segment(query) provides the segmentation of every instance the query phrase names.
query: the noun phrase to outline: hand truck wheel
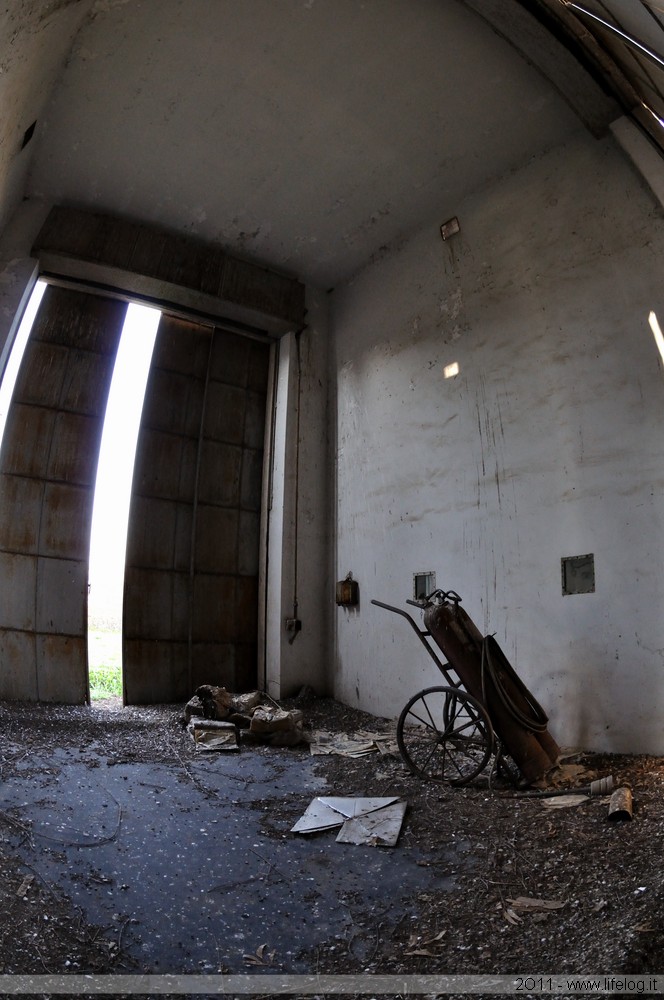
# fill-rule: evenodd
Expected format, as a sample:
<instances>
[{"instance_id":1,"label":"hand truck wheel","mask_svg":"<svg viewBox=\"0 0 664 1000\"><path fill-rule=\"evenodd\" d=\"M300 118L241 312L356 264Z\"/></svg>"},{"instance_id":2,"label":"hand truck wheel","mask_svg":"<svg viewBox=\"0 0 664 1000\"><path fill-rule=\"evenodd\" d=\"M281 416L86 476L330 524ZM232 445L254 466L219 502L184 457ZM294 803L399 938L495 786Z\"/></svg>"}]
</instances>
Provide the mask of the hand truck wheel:
<instances>
[{"instance_id":1,"label":"hand truck wheel","mask_svg":"<svg viewBox=\"0 0 664 1000\"><path fill-rule=\"evenodd\" d=\"M406 704L397 722L397 742L402 756L410 771L422 778L461 785L471 782L486 766L494 749L494 736L490 720L482 704L463 689L451 687L431 687L416 694Z\"/></svg>"}]
</instances>

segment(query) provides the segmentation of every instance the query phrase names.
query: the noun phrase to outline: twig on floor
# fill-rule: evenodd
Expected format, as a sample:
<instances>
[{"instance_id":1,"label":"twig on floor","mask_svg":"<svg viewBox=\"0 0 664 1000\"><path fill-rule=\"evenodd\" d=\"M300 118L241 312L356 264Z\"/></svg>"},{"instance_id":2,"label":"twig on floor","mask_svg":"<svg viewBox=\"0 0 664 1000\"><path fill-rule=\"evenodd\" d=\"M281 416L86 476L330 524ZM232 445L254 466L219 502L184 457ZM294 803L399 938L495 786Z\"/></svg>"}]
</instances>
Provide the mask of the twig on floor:
<instances>
[{"instance_id":1,"label":"twig on floor","mask_svg":"<svg viewBox=\"0 0 664 1000\"><path fill-rule=\"evenodd\" d=\"M251 851L253 853L262 861L269 866L270 870L276 871L279 876L286 882L290 882L290 879L281 872L274 864L264 857L258 852L252 848ZM268 872L269 877L270 872Z\"/></svg>"},{"instance_id":2,"label":"twig on floor","mask_svg":"<svg viewBox=\"0 0 664 1000\"><path fill-rule=\"evenodd\" d=\"M5 812L0 812L0 821L4 821L8 825L22 832L26 838L30 838L33 832L30 826L16 819Z\"/></svg>"},{"instance_id":3,"label":"twig on floor","mask_svg":"<svg viewBox=\"0 0 664 1000\"><path fill-rule=\"evenodd\" d=\"M169 738L168 742L172 752L187 776L192 782L197 787L205 794L220 799L225 798L219 791L206 785L195 775L182 757L179 751ZM246 787L247 780L243 778L225 773L224 776L240 782Z\"/></svg>"},{"instance_id":4,"label":"twig on floor","mask_svg":"<svg viewBox=\"0 0 664 1000\"><path fill-rule=\"evenodd\" d=\"M126 917L119 930L117 942L117 950L120 954L122 947L122 939L126 926L133 921L131 917Z\"/></svg>"},{"instance_id":5,"label":"twig on floor","mask_svg":"<svg viewBox=\"0 0 664 1000\"><path fill-rule=\"evenodd\" d=\"M108 792L109 796L114 800L118 808L117 821L113 833L108 836L99 838L85 842L76 841L54 836L40 832L39 830L32 830L33 835L42 839L65 846L84 848L92 848L102 846L116 840L120 831L123 815L122 807L111 793Z\"/></svg>"}]
</instances>

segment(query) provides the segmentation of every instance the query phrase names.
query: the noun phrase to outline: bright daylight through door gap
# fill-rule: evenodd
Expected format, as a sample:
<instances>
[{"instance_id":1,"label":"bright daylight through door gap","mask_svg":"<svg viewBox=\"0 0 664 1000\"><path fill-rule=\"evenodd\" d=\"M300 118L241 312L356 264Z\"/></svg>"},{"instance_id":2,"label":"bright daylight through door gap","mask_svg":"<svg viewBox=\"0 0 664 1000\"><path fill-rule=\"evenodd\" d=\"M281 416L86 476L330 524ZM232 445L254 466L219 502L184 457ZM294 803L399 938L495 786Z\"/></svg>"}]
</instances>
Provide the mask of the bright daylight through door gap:
<instances>
[{"instance_id":1,"label":"bright daylight through door gap","mask_svg":"<svg viewBox=\"0 0 664 1000\"><path fill-rule=\"evenodd\" d=\"M122 611L125 555L131 490L137 440L148 374L161 313L157 309L132 303L128 307L116 358L106 411L97 472L91 534L89 569L88 646L91 696L98 698L122 693ZM35 318L48 283L40 280L36 284L17 331L0 385L0 450L17 378Z\"/></svg>"},{"instance_id":2,"label":"bright daylight through door gap","mask_svg":"<svg viewBox=\"0 0 664 1000\"><path fill-rule=\"evenodd\" d=\"M132 302L128 307L116 358L105 416L96 480L90 544L88 620L88 660L91 698L96 699L122 695L122 612L126 545L132 482L137 441L148 375L161 312Z\"/></svg>"},{"instance_id":3,"label":"bright daylight through door gap","mask_svg":"<svg viewBox=\"0 0 664 1000\"><path fill-rule=\"evenodd\" d=\"M36 284L27 305L14 340L0 386L0 449L1 449L9 410L20 367L37 311L47 286L45 282L40 280Z\"/></svg>"}]
</instances>

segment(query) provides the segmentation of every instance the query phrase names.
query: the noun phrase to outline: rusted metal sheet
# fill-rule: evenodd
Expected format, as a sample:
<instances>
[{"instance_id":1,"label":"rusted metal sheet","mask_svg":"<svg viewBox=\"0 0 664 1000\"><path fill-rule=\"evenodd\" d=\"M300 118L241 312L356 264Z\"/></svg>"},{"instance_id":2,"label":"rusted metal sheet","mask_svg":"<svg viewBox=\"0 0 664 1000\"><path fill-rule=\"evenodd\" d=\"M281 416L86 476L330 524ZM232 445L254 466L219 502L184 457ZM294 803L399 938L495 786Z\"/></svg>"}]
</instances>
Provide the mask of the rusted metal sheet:
<instances>
[{"instance_id":1,"label":"rusted metal sheet","mask_svg":"<svg viewBox=\"0 0 664 1000\"><path fill-rule=\"evenodd\" d=\"M86 350L78 351L64 345L36 341L30 343L25 352L23 365L16 385L15 398L21 399L24 404L33 404L73 413L96 416L103 415L106 400L105 389L109 384L114 360L111 352L105 355L105 363L101 361L98 352Z\"/></svg>"},{"instance_id":2,"label":"rusted metal sheet","mask_svg":"<svg viewBox=\"0 0 664 1000\"><path fill-rule=\"evenodd\" d=\"M125 668L126 695L131 704L146 704L162 702L172 692L176 692L176 700L185 700L178 692L185 692L187 688L187 643L173 640L139 639L130 639L124 638L123 645L123 657Z\"/></svg>"},{"instance_id":3,"label":"rusted metal sheet","mask_svg":"<svg viewBox=\"0 0 664 1000\"><path fill-rule=\"evenodd\" d=\"M8 700L23 701L36 701L38 697L36 662L36 635L34 631L20 631L0 627L0 698Z\"/></svg>"},{"instance_id":4,"label":"rusted metal sheet","mask_svg":"<svg viewBox=\"0 0 664 1000\"><path fill-rule=\"evenodd\" d=\"M168 434L143 425L139 435L134 476L135 489L138 494L146 497L161 498L170 501L179 500L191 502L193 495L193 488L196 465L197 445L196 440L173 431ZM168 406L168 397L162 398L161 406ZM149 384L148 392L153 388Z\"/></svg>"},{"instance_id":5,"label":"rusted metal sheet","mask_svg":"<svg viewBox=\"0 0 664 1000\"><path fill-rule=\"evenodd\" d=\"M199 503L197 513L195 549L195 564L198 572L234 575L238 573L238 551L239 517L240 513L238 509L209 505Z\"/></svg>"},{"instance_id":6,"label":"rusted metal sheet","mask_svg":"<svg viewBox=\"0 0 664 1000\"><path fill-rule=\"evenodd\" d=\"M36 520L17 517L16 512L20 510L37 509L42 500L43 484L37 479L30 479L18 476L0 475L0 552L16 552L28 554L36 554L38 550L38 543L41 525Z\"/></svg>"},{"instance_id":7,"label":"rusted metal sheet","mask_svg":"<svg viewBox=\"0 0 664 1000\"><path fill-rule=\"evenodd\" d=\"M183 433L193 439L197 439L200 425L203 400L196 383L189 374L182 374L153 367L150 378L150 390L145 401L143 413L145 425L157 431L179 434ZM169 406L162 405L165 398L171 402Z\"/></svg>"},{"instance_id":8,"label":"rusted metal sheet","mask_svg":"<svg viewBox=\"0 0 664 1000\"><path fill-rule=\"evenodd\" d=\"M201 683L222 684L239 691L256 685L259 520L268 346L221 330L214 330L165 316L160 325L148 383L138 446L130 518L124 616L125 700L130 703L186 700ZM164 644L170 641L178 654L167 655ZM154 642L157 650L144 657Z\"/></svg>"},{"instance_id":9,"label":"rusted metal sheet","mask_svg":"<svg viewBox=\"0 0 664 1000\"><path fill-rule=\"evenodd\" d=\"M86 636L86 623L88 571L87 561L80 561L49 557L38 559L36 589L37 596L35 625L38 633L48 634L61 633L70 636Z\"/></svg>"},{"instance_id":10,"label":"rusted metal sheet","mask_svg":"<svg viewBox=\"0 0 664 1000\"><path fill-rule=\"evenodd\" d=\"M8 552L0 552L0 578L2 582L2 602L0 606L1 622L0 627L24 631L33 631L35 627L35 599L37 583L37 570L38 560L37 556Z\"/></svg>"},{"instance_id":11,"label":"rusted metal sheet","mask_svg":"<svg viewBox=\"0 0 664 1000\"><path fill-rule=\"evenodd\" d=\"M199 482L200 501L224 506L239 507L240 503L241 476L244 457L242 447L204 438L201 449L201 464Z\"/></svg>"},{"instance_id":12,"label":"rusted metal sheet","mask_svg":"<svg viewBox=\"0 0 664 1000\"><path fill-rule=\"evenodd\" d=\"M68 356L68 348L64 346L36 341L28 344L24 355L23 362L15 388L15 398L20 398L25 404L35 404L58 409L62 393L62 383Z\"/></svg>"},{"instance_id":13,"label":"rusted metal sheet","mask_svg":"<svg viewBox=\"0 0 664 1000\"><path fill-rule=\"evenodd\" d=\"M47 482L44 486L42 517L39 530L39 553L45 556L76 559L87 563L90 541L89 537L93 500L93 491L86 486Z\"/></svg>"},{"instance_id":14,"label":"rusted metal sheet","mask_svg":"<svg viewBox=\"0 0 664 1000\"><path fill-rule=\"evenodd\" d=\"M57 413L54 409L44 408L34 405L24 405L15 397L8 415L2 447L2 459L0 469L4 473L42 480L46 477L50 445Z\"/></svg>"},{"instance_id":15,"label":"rusted metal sheet","mask_svg":"<svg viewBox=\"0 0 664 1000\"><path fill-rule=\"evenodd\" d=\"M216 642L231 643L237 639L237 624L235 610L236 598L234 577L209 574L197 573L194 580L192 629L198 643L211 644ZM222 685L234 690L233 685L226 682Z\"/></svg>"},{"instance_id":16,"label":"rusted metal sheet","mask_svg":"<svg viewBox=\"0 0 664 1000\"><path fill-rule=\"evenodd\" d=\"M242 446L244 441L245 413L247 402L247 393L245 388L225 384L217 381L211 381L208 387L206 403L206 414L204 432L206 436L215 440Z\"/></svg>"},{"instance_id":17,"label":"rusted metal sheet","mask_svg":"<svg viewBox=\"0 0 664 1000\"><path fill-rule=\"evenodd\" d=\"M230 385L235 385L243 388L247 386L253 344L251 340L239 338L234 334L217 328L215 332L213 349L210 356L210 379Z\"/></svg>"},{"instance_id":18,"label":"rusted metal sheet","mask_svg":"<svg viewBox=\"0 0 664 1000\"><path fill-rule=\"evenodd\" d=\"M57 413L50 444L47 469L47 478L52 481L78 484L93 489L94 485L101 437L102 422L99 418L61 411Z\"/></svg>"},{"instance_id":19,"label":"rusted metal sheet","mask_svg":"<svg viewBox=\"0 0 664 1000\"><path fill-rule=\"evenodd\" d=\"M87 699L87 566L94 481L103 414L112 371L112 365L126 311L124 303L50 286L45 293L22 365L8 419L0 466L0 561L3 597L0 607L0 697L78 703Z\"/></svg>"}]
</instances>

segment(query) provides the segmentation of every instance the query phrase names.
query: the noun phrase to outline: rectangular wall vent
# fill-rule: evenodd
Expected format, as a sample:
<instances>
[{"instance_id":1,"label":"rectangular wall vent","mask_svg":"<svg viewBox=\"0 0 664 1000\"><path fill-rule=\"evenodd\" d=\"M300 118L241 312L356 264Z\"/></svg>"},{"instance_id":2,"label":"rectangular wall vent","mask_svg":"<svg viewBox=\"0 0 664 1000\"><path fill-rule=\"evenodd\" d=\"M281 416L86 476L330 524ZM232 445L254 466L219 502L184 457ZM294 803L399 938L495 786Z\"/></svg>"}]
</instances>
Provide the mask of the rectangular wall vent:
<instances>
[{"instance_id":1,"label":"rectangular wall vent","mask_svg":"<svg viewBox=\"0 0 664 1000\"><path fill-rule=\"evenodd\" d=\"M562 592L563 596L590 593L595 593L594 555L592 553L570 557L563 557L561 561L562 583Z\"/></svg>"}]
</instances>

